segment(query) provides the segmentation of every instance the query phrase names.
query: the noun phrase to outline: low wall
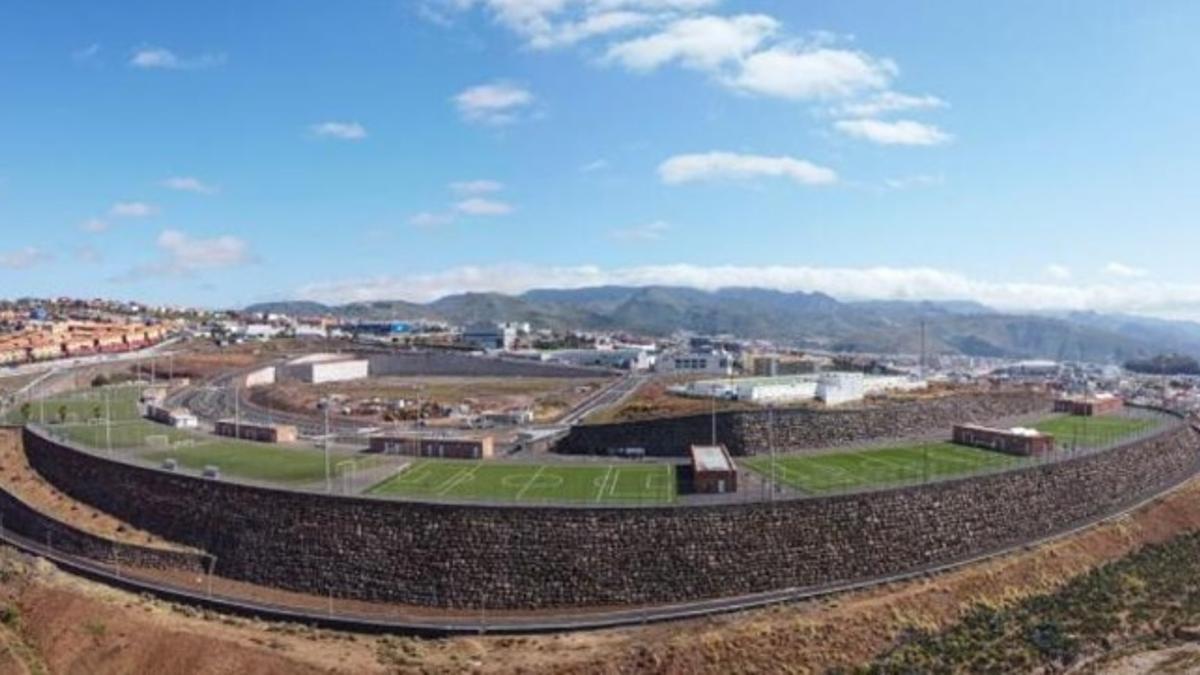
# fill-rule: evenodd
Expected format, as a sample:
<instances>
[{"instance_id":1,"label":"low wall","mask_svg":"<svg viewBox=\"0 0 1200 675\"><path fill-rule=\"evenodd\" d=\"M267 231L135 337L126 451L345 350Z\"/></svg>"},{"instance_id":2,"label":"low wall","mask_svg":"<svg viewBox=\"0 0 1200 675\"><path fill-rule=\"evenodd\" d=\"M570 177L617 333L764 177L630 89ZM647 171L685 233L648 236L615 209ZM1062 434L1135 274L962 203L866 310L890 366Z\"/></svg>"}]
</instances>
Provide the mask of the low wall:
<instances>
[{"instance_id":1,"label":"low wall","mask_svg":"<svg viewBox=\"0 0 1200 675\"><path fill-rule=\"evenodd\" d=\"M951 562L1046 536L1118 510L1193 475L1197 467L1197 437L1189 426L1175 425L1155 436L1101 453L990 476L869 493L786 501L671 508L553 508L416 503L298 493L207 480L118 462L70 448L27 429L23 438L31 465L62 492L167 539L197 547L217 556L216 572L224 577L319 595L465 608L522 609L668 603L871 579Z\"/></svg>"},{"instance_id":2,"label":"low wall","mask_svg":"<svg viewBox=\"0 0 1200 675\"><path fill-rule=\"evenodd\" d=\"M773 441L777 449L825 448L884 438L902 438L949 430L956 423L987 422L1008 417L1051 411L1052 400L1044 395L1027 392L993 392L954 395L936 399L894 403L872 408L836 409L785 409L772 412L765 410L725 412L716 414L716 436L734 455L748 455L767 450ZM556 452L571 454L605 454L609 448L642 447L652 456L683 456L691 445L710 443L713 433L712 415L701 414L652 420L576 426L555 448Z\"/></svg>"}]
</instances>

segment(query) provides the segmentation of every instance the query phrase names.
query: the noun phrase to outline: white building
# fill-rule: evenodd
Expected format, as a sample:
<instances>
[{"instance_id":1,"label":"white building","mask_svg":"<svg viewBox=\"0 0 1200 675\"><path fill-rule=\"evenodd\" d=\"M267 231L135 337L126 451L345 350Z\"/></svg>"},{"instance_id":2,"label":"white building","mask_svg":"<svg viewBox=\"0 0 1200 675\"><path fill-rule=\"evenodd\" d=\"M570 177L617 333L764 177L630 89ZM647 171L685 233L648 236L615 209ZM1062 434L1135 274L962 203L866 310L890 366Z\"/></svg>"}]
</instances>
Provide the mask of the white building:
<instances>
[{"instance_id":1,"label":"white building","mask_svg":"<svg viewBox=\"0 0 1200 675\"><path fill-rule=\"evenodd\" d=\"M733 373L734 356L722 350L715 350L709 352L670 353L659 356L655 367L659 372L668 373L707 373L729 375Z\"/></svg>"},{"instance_id":2,"label":"white building","mask_svg":"<svg viewBox=\"0 0 1200 675\"><path fill-rule=\"evenodd\" d=\"M829 373L820 375L815 374L790 376L701 380L671 388L672 393L689 396L727 399L766 404L776 404L819 399L829 405L838 405L863 399L867 395L889 391L918 389L927 386L925 381L911 379L904 376L870 376L859 373Z\"/></svg>"},{"instance_id":3,"label":"white building","mask_svg":"<svg viewBox=\"0 0 1200 675\"><path fill-rule=\"evenodd\" d=\"M578 366L604 367L639 371L646 370L654 365L654 357L645 351L638 349L565 349L555 351L550 354L551 360Z\"/></svg>"},{"instance_id":4,"label":"white building","mask_svg":"<svg viewBox=\"0 0 1200 675\"><path fill-rule=\"evenodd\" d=\"M369 361L365 359L344 359L342 360L322 360L288 364L279 368L279 378L284 379L293 379L312 384L355 380L367 378L369 374Z\"/></svg>"}]
</instances>

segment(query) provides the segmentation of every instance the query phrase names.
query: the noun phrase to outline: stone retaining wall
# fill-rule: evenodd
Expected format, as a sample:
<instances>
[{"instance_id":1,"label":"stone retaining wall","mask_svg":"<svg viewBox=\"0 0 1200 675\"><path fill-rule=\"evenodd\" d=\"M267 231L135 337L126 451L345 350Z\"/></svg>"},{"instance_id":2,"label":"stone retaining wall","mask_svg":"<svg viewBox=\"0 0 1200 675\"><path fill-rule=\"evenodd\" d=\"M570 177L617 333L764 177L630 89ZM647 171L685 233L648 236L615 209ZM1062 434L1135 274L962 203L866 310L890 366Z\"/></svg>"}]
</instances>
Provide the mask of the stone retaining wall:
<instances>
[{"instance_id":1,"label":"stone retaining wall","mask_svg":"<svg viewBox=\"0 0 1200 675\"><path fill-rule=\"evenodd\" d=\"M14 533L37 543L49 546L55 550L105 563L119 562L123 566L157 569L185 570L203 572L206 565L207 556L185 551L177 551L116 541L84 531L39 511L0 487L0 526L4 531Z\"/></svg>"},{"instance_id":2,"label":"stone retaining wall","mask_svg":"<svg viewBox=\"0 0 1200 675\"><path fill-rule=\"evenodd\" d=\"M840 409L787 409L774 411L773 434L771 427L771 413L767 410L724 412L716 415L716 437L736 455L747 455L767 450L773 441L779 450L831 447L884 438L902 438L944 431L948 434L953 424L971 422L982 423L1009 417L1051 411L1052 400L1044 395L1030 392L996 392L954 395L936 399L894 403L872 408ZM554 450L569 454L604 454L611 448L642 447L652 456L684 456L692 444L708 444L712 438L712 416L702 414L645 421L576 426Z\"/></svg>"},{"instance_id":3,"label":"stone retaining wall","mask_svg":"<svg viewBox=\"0 0 1200 675\"><path fill-rule=\"evenodd\" d=\"M814 499L672 508L553 508L417 503L315 495L211 481L118 462L67 447L27 429L24 440L31 465L60 490L150 532L216 554L218 575L259 584L334 597L468 608L523 609L679 602L794 587L814 587L923 569L1040 538L1115 511L1191 476L1197 468L1197 436L1189 426L1175 425L1156 436L1101 453L990 476L875 492Z\"/></svg>"}]
</instances>

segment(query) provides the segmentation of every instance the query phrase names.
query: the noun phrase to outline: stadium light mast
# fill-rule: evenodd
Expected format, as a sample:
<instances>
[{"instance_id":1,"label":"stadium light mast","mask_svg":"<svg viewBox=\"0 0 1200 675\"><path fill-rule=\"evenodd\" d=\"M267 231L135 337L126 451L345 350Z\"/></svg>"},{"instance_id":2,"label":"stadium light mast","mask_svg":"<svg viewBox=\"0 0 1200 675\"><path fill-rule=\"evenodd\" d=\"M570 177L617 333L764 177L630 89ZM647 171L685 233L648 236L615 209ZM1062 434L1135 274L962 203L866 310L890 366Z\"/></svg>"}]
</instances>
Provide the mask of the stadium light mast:
<instances>
[{"instance_id":1,"label":"stadium light mast","mask_svg":"<svg viewBox=\"0 0 1200 675\"><path fill-rule=\"evenodd\" d=\"M326 489L327 493L332 493L332 487L330 469L330 451L329 447L330 425L330 401L326 397L324 408L324 461L325 467Z\"/></svg>"},{"instance_id":2,"label":"stadium light mast","mask_svg":"<svg viewBox=\"0 0 1200 675\"><path fill-rule=\"evenodd\" d=\"M111 429L111 405L109 392L106 388L105 393L106 421L106 445L109 456L112 456Z\"/></svg>"}]
</instances>

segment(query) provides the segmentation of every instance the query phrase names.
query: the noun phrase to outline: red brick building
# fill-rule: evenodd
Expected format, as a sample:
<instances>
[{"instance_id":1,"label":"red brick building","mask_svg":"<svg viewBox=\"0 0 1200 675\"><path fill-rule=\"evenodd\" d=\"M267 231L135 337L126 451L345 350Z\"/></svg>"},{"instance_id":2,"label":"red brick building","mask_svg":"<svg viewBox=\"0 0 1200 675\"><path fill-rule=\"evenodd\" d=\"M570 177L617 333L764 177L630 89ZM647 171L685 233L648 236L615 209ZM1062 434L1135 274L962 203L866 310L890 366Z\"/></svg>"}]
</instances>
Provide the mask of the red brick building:
<instances>
[{"instance_id":1,"label":"red brick building","mask_svg":"<svg viewBox=\"0 0 1200 675\"><path fill-rule=\"evenodd\" d=\"M690 448L693 476L693 488L696 493L732 493L737 491L737 470L725 447L721 445L711 445L703 446L695 445Z\"/></svg>"},{"instance_id":2,"label":"red brick building","mask_svg":"<svg viewBox=\"0 0 1200 675\"><path fill-rule=\"evenodd\" d=\"M487 459L494 456L494 437L490 435L476 437L462 437L450 438L407 436L376 436L369 439L369 448L371 452L421 457L457 459Z\"/></svg>"},{"instance_id":3,"label":"red brick building","mask_svg":"<svg viewBox=\"0 0 1200 675\"><path fill-rule=\"evenodd\" d=\"M215 433L218 435L265 443L286 443L298 441L298 432L296 427L289 425L268 425L239 422L232 420L222 420L215 423Z\"/></svg>"},{"instance_id":4,"label":"red brick building","mask_svg":"<svg viewBox=\"0 0 1200 675\"><path fill-rule=\"evenodd\" d=\"M1023 456L1036 456L1052 452L1055 446L1054 436L1036 430L1023 428L1000 429L967 424L953 427L953 443L997 451L1009 454Z\"/></svg>"},{"instance_id":5,"label":"red brick building","mask_svg":"<svg viewBox=\"0 0 1200 675\"><path fill-rule=\"evenodd\" d=\"M1111 394L1102 394L1090 397L1066 397L1055 400L1054 407L1055 412L1079 416L1094 416L1115 414L1120 412L1123 408L1123 400Z\"/></svg>"}]
</instances>

